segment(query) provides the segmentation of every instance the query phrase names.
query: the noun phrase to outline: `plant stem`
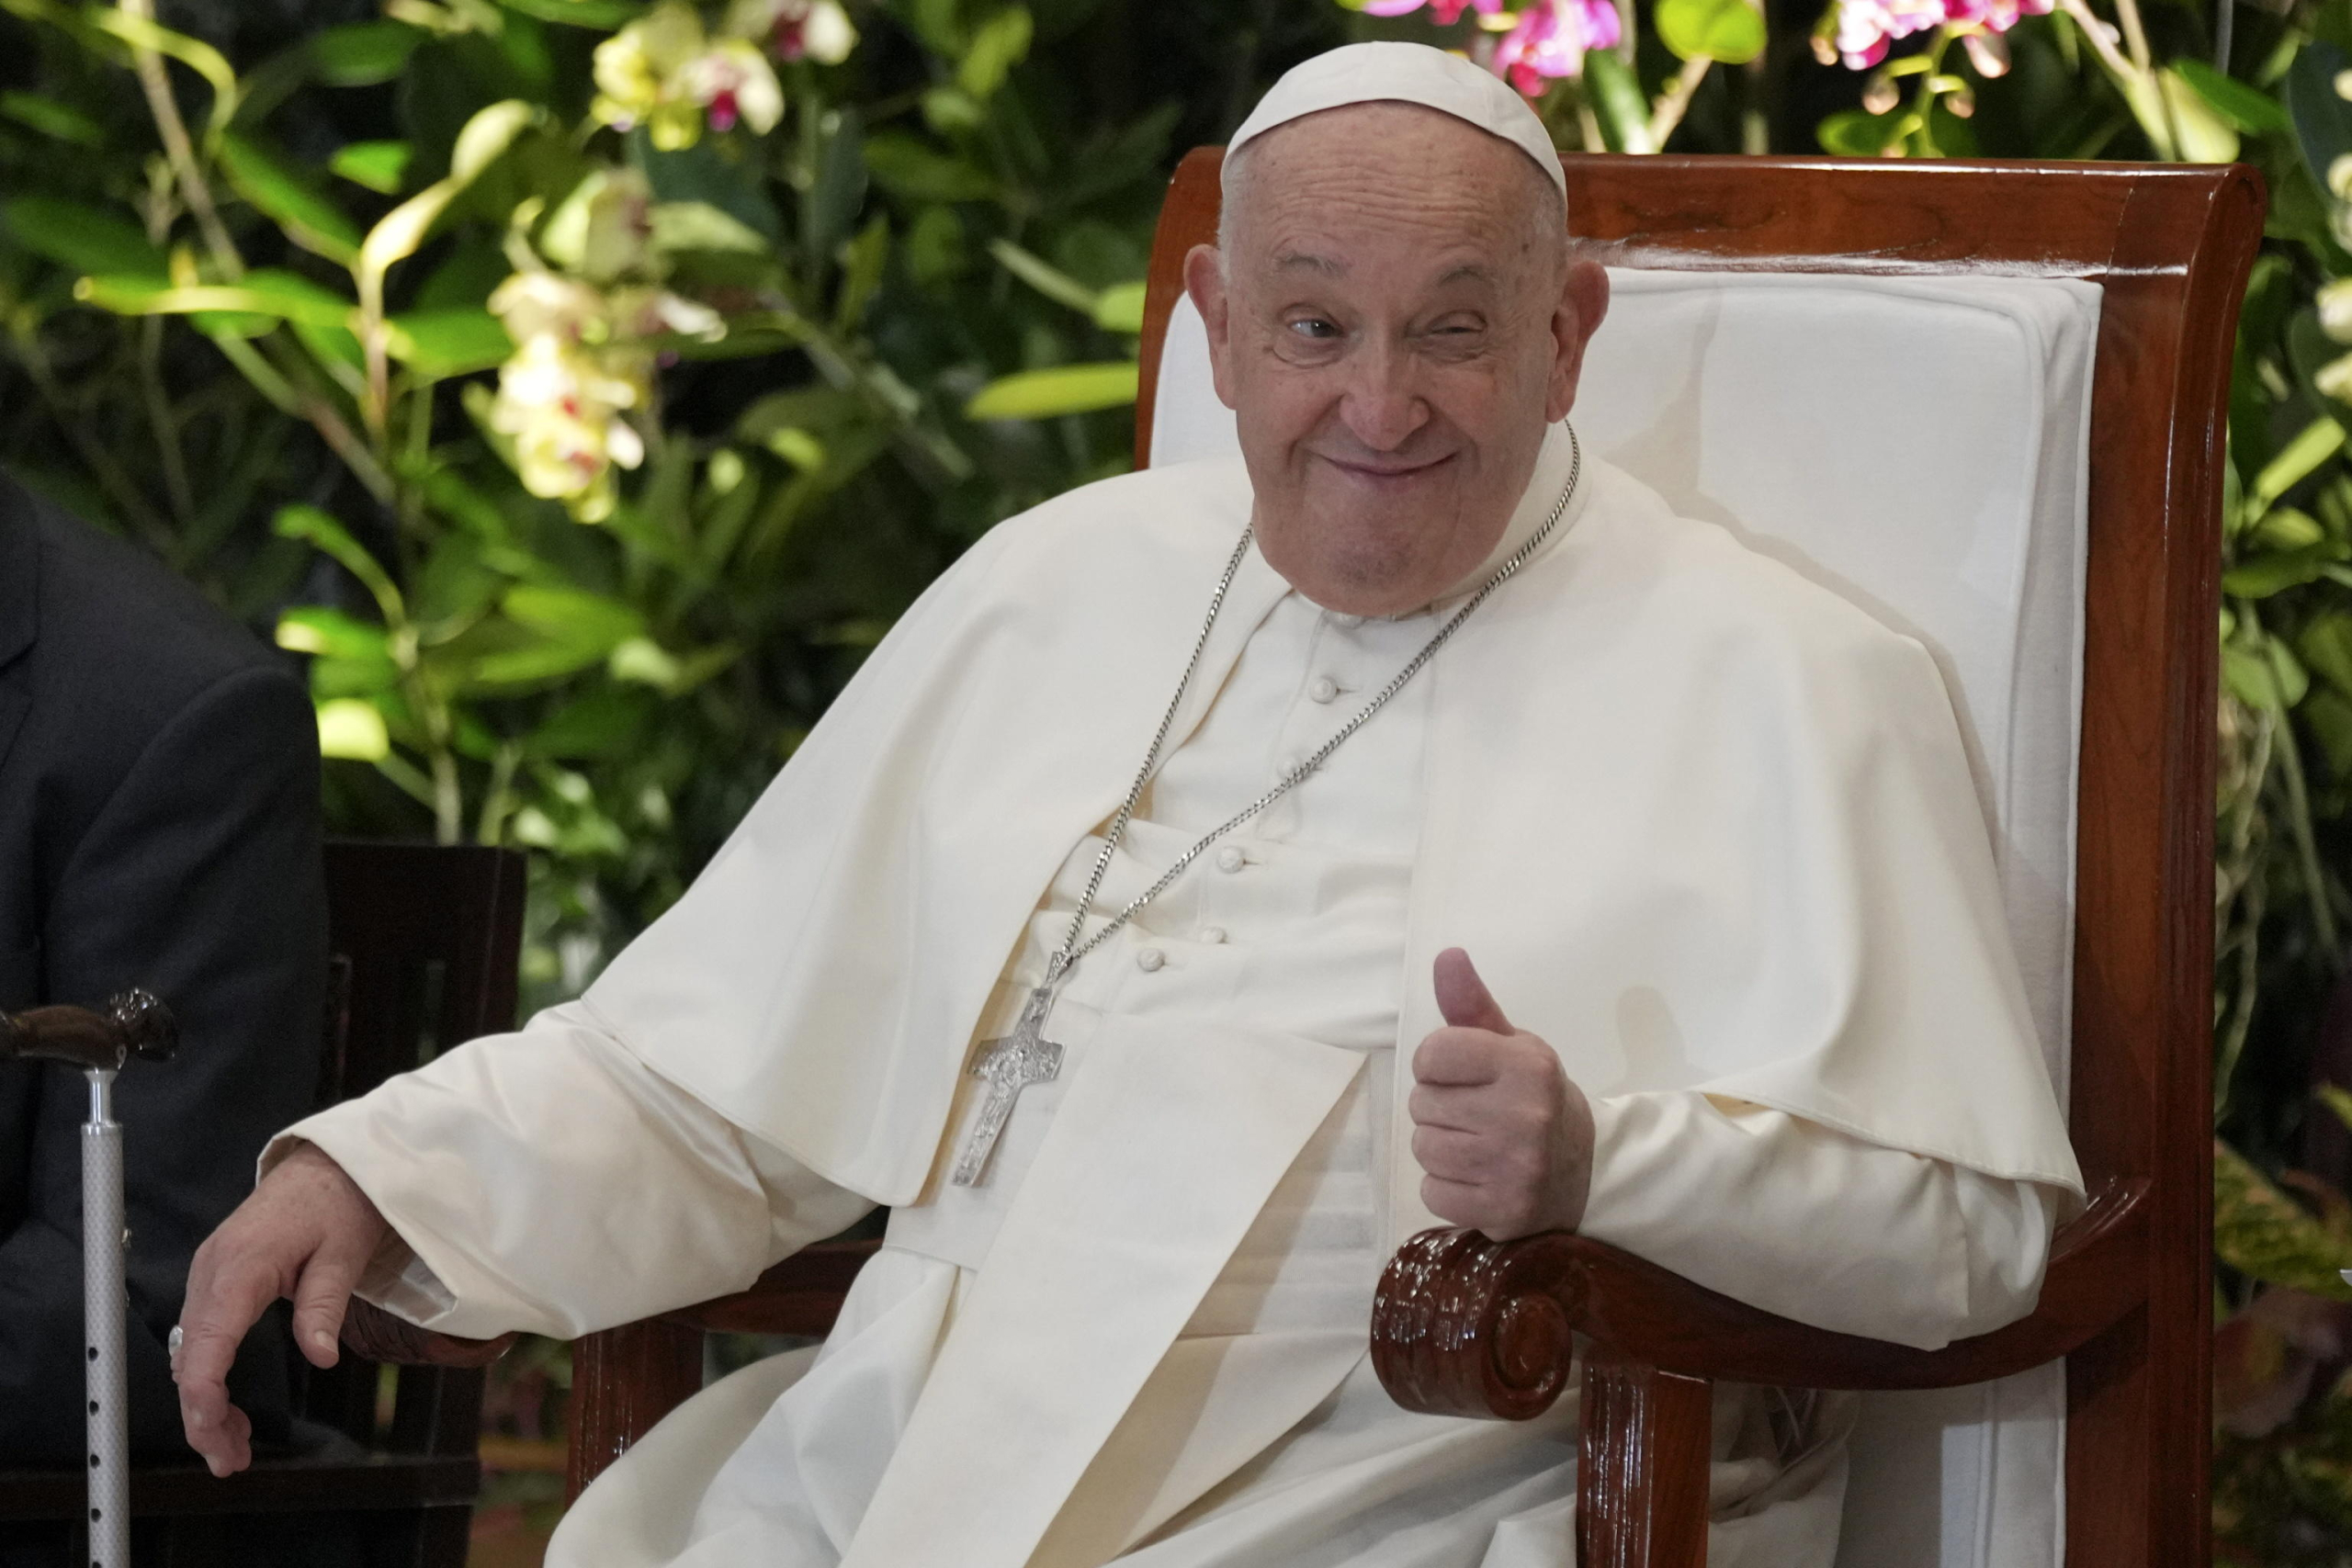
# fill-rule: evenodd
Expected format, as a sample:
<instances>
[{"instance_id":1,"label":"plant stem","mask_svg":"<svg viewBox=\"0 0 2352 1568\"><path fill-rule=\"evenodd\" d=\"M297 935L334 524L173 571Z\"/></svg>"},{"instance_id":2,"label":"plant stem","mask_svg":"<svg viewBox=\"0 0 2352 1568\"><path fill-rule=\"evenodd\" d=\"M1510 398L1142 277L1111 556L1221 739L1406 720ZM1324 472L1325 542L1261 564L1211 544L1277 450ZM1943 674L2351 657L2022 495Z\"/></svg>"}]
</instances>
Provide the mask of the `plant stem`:
<instances>
[{"instance_id":1,"label":"plant stem","mask_svg":"<svg viewBox=\"0 0 2352 1568\"><path fill-rule=\"evenodd\" d=\"M164 58L152 48L131 45L135 71L183 196L218 266L230 282L241 278L245 271L243 260L220 220L173 92ZM153 0L120 0L123 15L154 25Z\"/></svg>"},{"instance_id":2,"label":"plant stem","mask_svg":"<svg viewBox=\"0 0 2352 1568\"><path fill-rule=\"evenodd\" d=\"M1766 45L1742 68L1744 91L1741 113L1742 152L1748 155L1768 155L1770 151L1771 125L1768 99L1773 84L1768 69L1770 59L1769 9L1760 0L1752 0L1766 28Z\"/></svg>"},{"instance_id":3,"label":"plant stem","mask_svg":"<svg viewBox=\"0 0 2352 1568\"><path fill-rule=\"evenodd\" d=\"M1715 62L1707 55L1698 55L1685 61L1672 85L1656 101L1650 124L1650 137L1653 146L1663 152L1668 139L1683 118L1693 95Z\"/></svg>"},{"instance_id":4,"label":"plant stem","mask_svg":"<svg viewBox=\"0 0 2352 1568\"><path fill-rule=\"evenodd\" d=\"M2119 18L2133 64L2143 73L2149 71L2152 58L2136 0L2116 0Z\"/></svg>"},{"instance_id":5,"label":"plant stem","mask_svg":"<svg viewBox=\"0 0 2352 1568\"><path fill-rule=\"evenodd\" d=\"M198 507L180 440L178 423L162 378L160 361L163 320L150 316L138 324L139 348L137 355L142 404L163 471L175 523L183 536L190 529Z\"/></svg>"},{"instance_id":6,"label":"plant stem","mask_svg":"<svg viewBox=\"0 0 2352 1568\"><path fill-rule=\"evenodd\" d=\"M2325 963L2332 972L2341 972L2346 961L2332 905L2330 883L2317 852L2309 794L2290 717L2279 721L2278 754L2289 805L2289 822L2312 910L2318 942L2325 952Z\"/></svg>"},{"instance_id":7,"label":"plant stem","mask_svg":"<svg viewBox=\"0 0 2352 1568\"><path fill-rule=\"evenodd\" d=\"M509 741L501 744L492 759L491 777L482 802L476 836L479 843L494 846L502 840L505 820L512 807L512 783L522 755L522 748L517 742Z\"/></svg>"}]
</instances>

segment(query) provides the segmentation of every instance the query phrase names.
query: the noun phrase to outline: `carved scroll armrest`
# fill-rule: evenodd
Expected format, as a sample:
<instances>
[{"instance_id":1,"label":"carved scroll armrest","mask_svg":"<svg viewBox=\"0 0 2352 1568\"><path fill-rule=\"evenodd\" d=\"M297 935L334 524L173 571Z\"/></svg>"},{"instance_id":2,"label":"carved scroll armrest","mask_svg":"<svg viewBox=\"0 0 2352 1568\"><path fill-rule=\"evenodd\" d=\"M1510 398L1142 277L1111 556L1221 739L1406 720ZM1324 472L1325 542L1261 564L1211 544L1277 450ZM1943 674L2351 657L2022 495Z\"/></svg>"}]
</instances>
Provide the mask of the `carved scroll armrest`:
<instances>
[{"instance_id":1,"label":"carved scroll armrest","mask_svg":"<svg viewBox=\"0 0 2352 1568\"><path fill-rule=\"evenodd\" d=\"M1465 1229L1425 1231L1406 1243L1388 1265L1375 1303L1371 1341L1375 1367L1390 1395L1407 1408L1440 1414L1528 1419L1550 1406L1566 1382L1576 1333L1588 1336L1614 1359L1683 1378L1814 1388L1905 1389L1946 1387L1996 1379L2065 1355L2113 1325L2143 1300L2146 1181L2109 1182L2054 1239L2040 1302L2030 1315L2000 1329L1931 1351L1815 1328L1738 1303L1612 1247L1566 1233L1550 1233L1499 1244Z\"/></svg>"}]
</instances>

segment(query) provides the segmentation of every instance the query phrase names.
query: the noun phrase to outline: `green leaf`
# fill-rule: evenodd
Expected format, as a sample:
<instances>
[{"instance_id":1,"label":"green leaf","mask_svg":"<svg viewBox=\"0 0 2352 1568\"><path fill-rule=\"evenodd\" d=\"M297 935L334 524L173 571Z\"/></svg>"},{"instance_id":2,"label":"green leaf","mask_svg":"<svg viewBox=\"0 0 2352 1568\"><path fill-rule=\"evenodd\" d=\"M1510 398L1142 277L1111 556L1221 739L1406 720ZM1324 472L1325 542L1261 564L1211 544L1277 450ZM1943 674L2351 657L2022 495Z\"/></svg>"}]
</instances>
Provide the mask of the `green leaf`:
<instances>
[{"instance_id":1,"label":"green leaf","mask_svg":"<svg viewBox=\"0 0 2352 1568\"><path fill-rule=\"evenodd\" d=\"M2313 620L2298 638L2298 648L2306 665L2316 671L2346 697L2352 697L2352 614L2333 610Z\"/></svg>"},{"instance_id":2,"label":"green leaf","mask_svg":"<svg viewBox=\"0 0 2352 1568\"><path fill-rule=\"evenodd\" d=\"M1139 281L1111 286L1097 296L1093 314L1096 325L1111 332L1139 334L1144 327L1148 284Z\"/></svg>"},{"instance_id":3,"label":"green leaf","mask_svg":"<svg viewBox=\"0 0 2352 1568\"><path fill-rule=\"evenodd\" d=\"M768 239L735 217L710 203L700 201L669 201L651 204L649 210L651 246L662 252L695 251L767 254L772 248Z\"/></svg>"},{"instance_id":4,"label":"green leaf","mask_svg":"<svg viewBox=\"0 0 2352 1568\"><path fill-rule=\"evenodd\" d=\"M2169 68L2237 130L2248 134L2283 133L2292 128L2287 107L2264 91L2233 79L2201 60L2183 55Z\"/></svg>"},{"instance_id":5,"label":"green leaf","mask_svg":"<svg viewBox=\"0 0 2352 1568\"><path fill-rule=\"evenodd\" d=\"M515 348L503 325L486 310L460 308L403 313L388 319L386 344L390 354L424 379L438 379L485 370L503 363Z\"/></svg>"},{"instance_id":6,"label":"green leaf","mask_svg":"<svg viewBox=\"0 0 2352 1568\"><path fill-rule=\"evenodd\" d=\"M311 656L310 682L313 698L367 697L394 691L401 674L382 628L322 606L297 606L283 613L275 631L277 646Z\"/></svg>"},{"instance_id":7,"label":"green leaf","mask_svg":"<svg viewBox=\"0 0 2352 1568\"><path fill-rule=\"evenodd\" d=\"M340 697L319 703L316 711L321 754L325 758L372 762L381 761L390 754L390 736L382 714L374 704L356 697Z\"/></svg>"},{"instance_id":8,"label":"green leaf","mask_svg":"<svg viewBox=\"0 0 2352 1568\"><path fill-rule=\"evenodd\" d=\"M491 610L510 582L488 563L492 552L475 532L455 529L441 534L412 582L411 596L423 637L429 642L446 641Z\"/></svg>"},{"instance_id":9,"label":"green leaf","mask_svg":"<svg viewBox=\"0 0 2352 1568\"><path fill-rule=\"evenodd\" d=\"M1633 68L1611 50L1594 50L1586 54L1584 80L1588 101L1593 108L1610 151L1645 154L1657 151L1650 131L1650 107Z\"/></svg>"},{"instance_id":10,"label":"green leaf","mask_svg":"<svg viewBox=\"0 0 2352 1568\"><path fill-rule=\"evenodd\" d=\"M2335 80L2349 64L2343 51L2325 41L2316 40L2305 45L2288 70L2284 97L2303 162L2319 191L2329 191L2328 172L2336 159L2352 152L2352 106L2335 93Z\"/></svg>"},{"instance_id":11,"label":"green leaf","mask_svg":"<svg viewBox=\"0 0 2352 1568\"><path fill-rule=\"evenodd\" d=\"M1834 154L1854 157L1878 157L1898 140L1908 118L1908 111L1898 107L1877 115L1859 108L1839 111L1825 118L1816 129L1816 138L1823 150Z\"/></svg>"},{"instance_id":12,"label":"green leaf","mask_svg":"<svg viewBox=\"0 0 2352 1568\"><path fill-rule=\"evenodd\" d=\"M2285 446L2256 475L2249 505L2257 513L2265 511L2328 459L2343 449L2346 434L2344 428L2333 418L2324 416L2313 421Z\"/></svg>"},{"instance_id":13,"label":"green leaf","mask_svg":"<svg viewBox=\"0 0 2352 1568\"><path fill-rule=\"evenodd\" d=\"M381 659L391 663L384 628L324 606L303 605L291 607L281 614L274 634L277 647L311 656L356 660Z\"/></svg>"},{"instance_id":14,"label":"green leaf","mask_svg":"<svg viewBox=\"0 0 2352 1568\"><path fill-rule=\"evenodd\" d=\"M2279 692L2271 663L2262 654L2233 644L2222 649L2222 671L2224 684L2232 695L2247 706L2282 714L2288 705Z\"/></svg>"},{"instance_id":15,"label":"green leaf","mask_svg":"<svg viewBox=\"0 0 2352 1568\"><path fill-rule=\"evenodd\" d=\"M2352 1300L2352 1286L2346 1286L2338 1270L2352 1264L2352 1248L2330 1233L2324 1224L2227 1145L2214 1141L2214 1241L2217 1256L2243 1273L2265 1282L2292 1286L2337 1301Z\"/></svg>"},{"instance_id":16,"label":"green leaf","mask_svg":"<svg viewBox=\"0 0 2352 1568\"><path fill-rule=\"evenodd\" d=\"M586 760L623 755L637 746L646 727L653 721L659 705L658 697L641 688L604 683L564 705L528 736L524 744L530 755L555 760Z\"/></svg>"},{"instance_id":17,"label":"green leaf","mask_svg":"<svg viewBox=\"0 0 2352 1568\"><path fill-rule=\"evenodd\" d=\"M321 328L340 329L346 325L353 302L307 277L279 269L255 269L236 285L201 285L177 288L148 277L87 276L76 283L75 298L101 309L127 315L239 313L295 321Z\"/></svg>"},{"instance_id":18,"label":"green leaf","mask_svg":"<svg viewBox=\"0 0 2352 1568\"><path fill-rule=\"evenodd\" d=\"M322 30L309 41L314 74L319 81L334 86L362 86L391 82L399 76L414 50L426 37L421 29L398 21L382 20L345 25Z\"/></svg>"},{"instance_id":19,"label":"green leaf","mask_svg":"<svg viewBox=\"0 0 2352 1568\"><path fill-rule=\"evenodd\" d=\"M373 141L347 143L332 155L328 166L338 176L384 195L398 195L413 155L413 146L405 141Z\"/></svg>"},{"instance_id":20,"label":"green leaf","mask_svg":"<svg viewBox=\"0 0 2352 1568\"><path fill-rule=\"evenodd\" d=\"M982 388L965 406L966 417L975 420L1030 420L1102 410L1133 403L1137 394L1140 369L1135 362L1067 366L1017 373L994 381Z\"/></svg>"},{"instance_id":21,"label":"green leaf","mask_svg":"<svg viewBox=\"0 0 2352 1568\"><path fill-rule=\"evenodd\" d=\"M1098 308L1097 293L1031 253L1003 239L989 241L989 252L1001 265L1043 296L1091 317Z\"/></svg>"},{"instance_id":22,"label":"green leaf","mask_svg":"<svg viewBox=\"0 0 2352 1568\"><path fill-rule=\"evenodd\" d=\"M845 248L842 259L842 277L836 303L834 326L837 332L852 332L863 319L866 307L880 283L890 249L891 234L888 218L878 212Z\"/></svg>"},{"instance_id":23,"label":"green leaf","mask_svg":"<svg viewBox=\"0 0 2352 1568\"><path fill-rule=\"evenodd\" d=\"M2300 550L2324 544L2327 539L2326 529L2307 513L2294 507L2274 506L2259 522L2255 536L2263 546L2274 550Z\"/></svg>"},{"instance_id":24,"label":"green leaf","mask_svg":"<svg viewBox=\"0 0 2352 1568\"><path fill-rule=\"evenodd\" d=\"M961 51L964 35L957 19L958 0L911 0L910 20L917 36L933 53L949 58L956 57Z\"/></svg>"},{"instance_id":25,"label":"green leaf","mask_svg":"<svg viewBox=\"0 0 2352 1568\"><path fill-rule=\"evenodd\" d=\"M997 13L978 28L957 68L957 83L972 98L985 103L1002 85L1012 65L1026 58L1035 30L1031 15L1023 6L1012 5Z\"/></svg>"},{"instance_id":26,"label":"green leaf","mask_svg":"<svg viewBox=\"0 0 2352 1568\"><path fill-rule=\"evenodd\" d=\"M639 0L498 0L505 8L545 21L585 28L616 31L643 16L649 7Z\"/></svg>"},{"instance_id":27,"label":"green leaf","mask_svg":"<svg viewBox=\"0 0 2352 1568\"><path fill-rule=\"evenodd\" d=\"M616 646L644 632L643 617L637 610L622 602L582 590L523 583L509 591L502 605L507 615L518 623L548 636L596 648L595 658L606 657Z\"/></svg>"},{"instance_id":28,"label":"green leaf","mask_svg":"<svg viewBox=\"0 0 2352 1568\"><path fill-rule=\"evenodd\" d=\"M396 625L405 621L403 599L380 564L334 518L315 506L297 502L279 509L271 525L277 536L304 541L336 561L362 583L375 599L388 624Z\"/></svg>"},{"instance_id":29,"label":"green leaf","mask_svg":"<svg viewBox=\"0 0 2352 1568\"><path fill-rule=\"evenodd\" d=\"M220 137L220 157L232 185L257 209L277 222L295 243L346 266L356 258L361 236L353 221L301 172L275 152L233 130Z\"/></svg>"},{"instance_id":30,"label":"green leaf","mask_svg":"<svg viewBox=\"0 0 2352 1568\"><path fill-rule=\"evenodd\" d=\"M104 130L97 123L77 110L51 97L18 91L0 92L0 113L35 130L56 139L92 147L104 145Z\"/></svg>"},{"instance_id":31,"label":"green leaf","mask_svg":"<svg viewBox=\"0 0 2352 1568\"><path fill-rule=\"evenodd\" d=\"M867 138L864 150L866 166L874 179L892 194L910 200L947 201L985 200L996 195L996 183L988 174L965 160L936 152L911 134L901 131L879 131Z\"/></svg>"},{"instance_id":32,"label":"green leaf","mask_svg":"<svg viewBox=\"0 0 2352 1568\"><path fill-rule=\"evenodd\" d=\"M27 195L0 204L0 213L18 243L26 249L79 273L163 279L168 276L167 258L141 228L113 212L57 197Z\"/></svg>"},{"instance_id":33,"label":"green leaf","mask_svg":"<svg viewBox=\"0 0 2352 1568\"><path fill-rule=\"evenodd\" d=\"M2167 67L2159 74L2158 86L2170 118L2168 123L2177 141L2177 152L2188 162L2222 164L2236 160L2241 146L2234 125L2173 68Z\"/></svg>"},{"instance_id":34,"label":"green leaf","mask_svg":"<svg viewBox=\"0 0 2352 1568\"><path fill-rule=\"evenodd\" d=\"M506 99L482 109L469 118L454 143L449 175L406 200L379 221L361 243L355 270L361 274L366 298L372 301L379 298L382 277L390 266L415 252L449 204L498 157L503 154L523 130L543 118L546 111L524 99Z\"/></svg>"},{"instance_id":35,"label":"green leaf","mask_svg":"<svg viewBox=\"0 0 2352 1568\"><path fill-rule=\"evenodd\" d=\"M1745 64L1761 53L1767 38L1762 14L1750 0L1659 0L1654 16L1660 39L1674 54L1686 61L1703 56L1728 64Z\"/></svg>"},{"instance_id":36,"label":"green leaf","mask_svg":"<svg viewBox=\"0 0 2352 1568\"><path fill-rule=\"evenodd\" d=\"M2330 545L2324 544L2301 549L2266 552L2244 560L2229 569L2222 577L2224 592L2241 599L2260 599L2314 580L2341 552Z\"/></svg>"}]
</instances>

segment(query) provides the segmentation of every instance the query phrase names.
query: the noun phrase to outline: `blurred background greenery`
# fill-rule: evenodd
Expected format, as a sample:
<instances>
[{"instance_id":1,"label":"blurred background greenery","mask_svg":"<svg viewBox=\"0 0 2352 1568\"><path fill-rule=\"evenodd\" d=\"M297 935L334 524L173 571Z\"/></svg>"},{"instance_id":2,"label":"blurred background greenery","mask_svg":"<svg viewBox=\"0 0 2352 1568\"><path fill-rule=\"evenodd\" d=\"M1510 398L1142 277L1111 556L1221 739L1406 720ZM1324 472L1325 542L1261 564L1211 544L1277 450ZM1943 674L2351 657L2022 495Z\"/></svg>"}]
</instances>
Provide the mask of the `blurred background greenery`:
<instances>
[{"instance_id":1,"label":"blurred background greenery","mask_svg":"<svg viewBox=\"0 0 2352 1568\"><path fill-rule=\"evenodd\" d=\"M970 541L1008 513L1128 465L1140 287L1161 187L1183 149L1221 140L1283 68L1351 38L1412 37L1464 50L1530 94L1564 147L1594 150L2253 161L2270 182L2271 229L2245 307L2231 399L2215 1032L2220 1149L2219 1556L2233 1563L2352 1563L2352 1295L2334 1271L2352 1262L2352 1137L2312 1085L2352 1081L2352 999L2343 993L2352 803L2352 0L0 0L0 463L94 522L142 543L309 669L336 831L514 843L532 852L526 992L535 1004L567 996L679 893L905 605ZM481 1561L529 1561L554 1509L567 1359L546 1344L509 1359L492 1393Z\"/></svg>"}]
</instances>

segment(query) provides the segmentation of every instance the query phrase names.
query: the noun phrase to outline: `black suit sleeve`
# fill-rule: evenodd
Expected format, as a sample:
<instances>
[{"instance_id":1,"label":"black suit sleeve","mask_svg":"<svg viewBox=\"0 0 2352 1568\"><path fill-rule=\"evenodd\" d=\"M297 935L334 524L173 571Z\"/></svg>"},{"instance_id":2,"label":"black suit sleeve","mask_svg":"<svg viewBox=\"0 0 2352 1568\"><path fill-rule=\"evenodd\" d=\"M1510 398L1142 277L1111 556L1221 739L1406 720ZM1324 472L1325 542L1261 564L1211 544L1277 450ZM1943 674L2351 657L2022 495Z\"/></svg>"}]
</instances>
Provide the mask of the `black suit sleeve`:
<instances>
[{"instance_id":1,"label":"black suit sleeve","mask_svg":"<svg viewBox=\"0 0 2352 1568\"><path fill-rule=\"evenodd\" d=\"M279 670L254 664L218 679L156 730L77 845L41 919L41 994L92 1004L134 984L164 998L182 1025L182 1049L171 1064L130 1063L116 1085L117 1117L124 1125L130 1251L129 1347L133 1448L150 1454L184 1452L164 1342L178 1314L192 1251L251 1189L254 1161L270 1134L310 1110L318 1066L326 937L315 719L300 685ZM49 1065L25 1119L31 1184L25 1219L0 1242L0 1461L73 1461L79 1453L82 1426L80 1131L87 1096L78 1073ZM282 1343L264 1334L239 1360L243 1395L278 1418L256 1422L258 1438L284 1431Z\"/></svg>"}]
</instances>

